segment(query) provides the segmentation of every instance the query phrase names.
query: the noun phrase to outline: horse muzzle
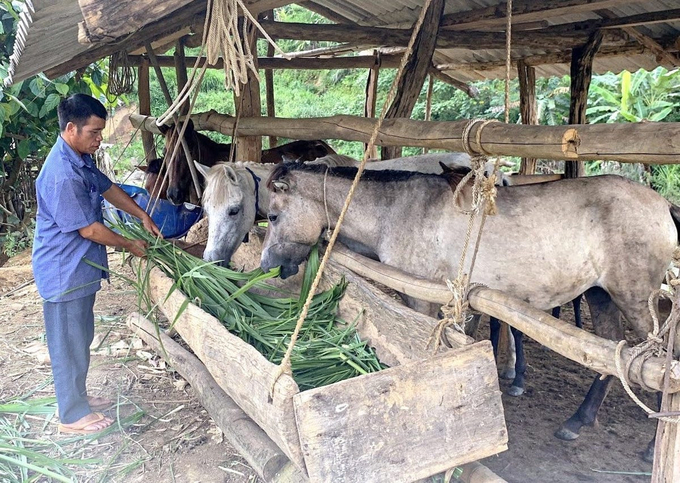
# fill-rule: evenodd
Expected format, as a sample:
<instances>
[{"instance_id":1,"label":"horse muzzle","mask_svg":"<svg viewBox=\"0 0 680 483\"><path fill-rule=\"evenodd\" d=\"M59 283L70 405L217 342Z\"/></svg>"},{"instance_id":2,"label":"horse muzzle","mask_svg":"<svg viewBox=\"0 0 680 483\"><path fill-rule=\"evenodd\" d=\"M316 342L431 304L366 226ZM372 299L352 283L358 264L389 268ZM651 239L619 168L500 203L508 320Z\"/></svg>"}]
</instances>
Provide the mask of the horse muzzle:
<instances>
[{"instance_id":1,"label":"horse muzzle","mask_svg":"<svg viewBox=\"0 0 680 483\"><path fill-rule=\"evenodd\" d=\"M261 262L261 268L266 272L277 267L281 267L280 274L281 279L285 279L298 273L300 264L305 260L309 253L311 247L306 245L295 243L286 243L284 244L276 244L265 248L262 253Z\"/></svg>"}]
</instances>

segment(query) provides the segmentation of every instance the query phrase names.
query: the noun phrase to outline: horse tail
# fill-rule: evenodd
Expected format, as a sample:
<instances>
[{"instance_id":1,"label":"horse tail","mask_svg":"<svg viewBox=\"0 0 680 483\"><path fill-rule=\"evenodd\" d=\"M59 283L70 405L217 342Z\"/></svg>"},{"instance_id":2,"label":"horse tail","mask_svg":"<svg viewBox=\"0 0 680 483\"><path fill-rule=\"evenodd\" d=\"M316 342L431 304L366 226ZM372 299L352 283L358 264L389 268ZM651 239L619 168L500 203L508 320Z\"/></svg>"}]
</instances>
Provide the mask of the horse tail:
<instances>
[{"instance_id":1,"label":"horse tail","mask_svg":"<svg viewBox=\"0 0 680 483\"><path fill-rule=\"evenodd\" d=\"M670 213L672 217L674 223L679 236L680 238L680 207L677 206L672 203L669 203Z\"/></svg>"}]
</instances>

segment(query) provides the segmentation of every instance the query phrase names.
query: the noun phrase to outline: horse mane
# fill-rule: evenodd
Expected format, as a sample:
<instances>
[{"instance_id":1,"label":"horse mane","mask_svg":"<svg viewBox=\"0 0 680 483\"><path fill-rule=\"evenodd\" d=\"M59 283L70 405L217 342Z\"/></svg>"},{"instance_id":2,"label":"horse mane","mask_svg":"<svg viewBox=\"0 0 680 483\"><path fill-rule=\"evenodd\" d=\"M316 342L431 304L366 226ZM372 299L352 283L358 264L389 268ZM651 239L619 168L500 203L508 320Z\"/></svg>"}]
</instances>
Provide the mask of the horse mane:
<instances>
[{"instance_id":1,"label":"horse mane","mask_svg":"<svg viewBox=\"0 0 680 483\"><path fill-rule=\"evenodd\" d=\"M386 182L401 182L416 178L431 177L443 178L453 188L471 171L469 167L456 167L442 174L431 174L414 171L384 170L363 170L361 181L366 181L383 183ZM271 173L267 182L267 188L273 190L273 182L282 178L293 171L301 171L322 174L328 173L328 176L346 179L354 179L358 170L358 167L349 167L345 166L331 167L321 164L309 164L290 162L286 162L277 165Z\"/></svg>"}]
</instances>

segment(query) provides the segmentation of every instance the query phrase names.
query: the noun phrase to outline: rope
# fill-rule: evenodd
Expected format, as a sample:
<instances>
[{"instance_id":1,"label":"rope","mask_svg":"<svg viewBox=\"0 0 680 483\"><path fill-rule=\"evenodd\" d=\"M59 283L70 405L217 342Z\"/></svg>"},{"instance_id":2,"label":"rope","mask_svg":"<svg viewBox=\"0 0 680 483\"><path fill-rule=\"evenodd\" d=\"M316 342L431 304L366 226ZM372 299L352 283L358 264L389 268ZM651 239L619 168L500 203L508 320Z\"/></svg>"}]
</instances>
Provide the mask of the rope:
<instances>
[{"instance_id":1,"label":"rope","mask_svg":"<svg viewBox=\"0 0 680 483\"><path fill-rule=\"evenodd\" d=\"M136 71L130 64L128 57L127 51L122 50L112 54L109 58L109 80L107 86L107 98L109 94L117 96L133 92L136 80Z\"/></svg>"},{"instance_id":2,"label":"rope","mask_svg":"<svg viewBox=\"0 0 680 483\"><path fill-rule=\"evenodd\" d=\"M489 153L482 147L481 136L484 127L497 120L474 119L468 122L464 128L461 137L464 150L471 156L471 171L458 183L453 196L454 203L457 203L466 185L473 179L471 206L469 210L461 209L462 213L468 215L468 225L459 263L457 277L452 281L447 279L447 286L452 293L452 297L441 309L443 317L433 330L428 341L427 348L431 348L436 353L441 343L449 344L445 337L445 328L451 327L464 333L466 324L473 316L468 314L470 307L467 299L471 287L470 282L480 245L486 217L497 213L495 201L496 193L496 173L500 168L500 156L496 157L493 172L487 177L484 172ZM509 122L510 101L509 96L511 50L512 0L508 0L506 16L506 67L505 90L505 123ZM465 263L476 218L481 211L481 217L468 273L464 272ZM471 131L478 124L480 124L476 131L476 144L479 150L478 152L473 149L470 140Z\"/></svg>"},{"instance_id":3,"label":"rope","mask_svg":"<svg viewBox=\"0 0 680 483\"><path fill-rule=\"evenodd\" d=\"M655 412L642 402L635 394L630 385L629 376L633 362L642 356L643 362L652 357L666 357L666 363L662 395L662 401L667 397L674 343L680 316L679 304L680 300L680 292L679 288L680 280L675 274L680 254L680 248L675 249L673 266L666 272L666 280L669 290L660 289L651 293L648 299L648 306L653 322L652 331L648 333L647 339L632 348L632 354L624 369L623 364L622 351L626 344L625 339L620 341L616 347L615 362L618 376L624 389L631 399L651 417L655 417L667 423L680 424L680 417L660 412ZM657 311L658 301L663 298L671 301L671 310L669 315L663 323L659 324ZM641 376L642 364L640 364L637 378L643 388L648 391L655 391L644 383Z\"/></svg>"},{"instance_id":4,"label":"rope","mask_svg":"<svg viewBox=\"0 0 680 483\"><path fill-rule=\"evenodd\" d=\"M381 113L375 125L362 159L345 201L334 230L329 225L328 229L331 233L327 248L321 261L315 278L311 286L306 300L297 322L286 352L274 376L270 389L270 403L273 398L276 383L283 373L292 374L290 358L300 331L305 320L314 295L319 284L326 265L329 258L357 186L375 143L389 107L397 93L397 87L409 58L412 52L415 41L420 31L431 0L425 0L418 19L415 24L409 43L402 57L398 70L382 108Z\"/></svg>"}]
</instances>

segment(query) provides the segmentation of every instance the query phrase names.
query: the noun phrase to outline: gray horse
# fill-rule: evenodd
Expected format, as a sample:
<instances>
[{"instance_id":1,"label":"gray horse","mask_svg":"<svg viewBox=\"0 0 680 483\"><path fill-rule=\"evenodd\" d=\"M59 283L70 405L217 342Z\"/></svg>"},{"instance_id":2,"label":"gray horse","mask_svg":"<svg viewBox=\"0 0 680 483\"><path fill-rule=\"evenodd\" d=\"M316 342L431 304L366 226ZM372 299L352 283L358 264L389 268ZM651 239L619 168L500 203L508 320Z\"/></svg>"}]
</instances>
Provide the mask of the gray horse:
<instances>
[{"instance_id":1,"label":"gray horse","mask_svg":"<svg viewBox=\"0 0 680 483\"><path fill-rule=\"evenodd\" d=\"M617 176L602 176L558 181L552 183L498 188L497 202L498 214L487 218L472 280L506 292L544 310L564 304L584 292L589 304L595 332L600 336L615 340L624 338L621 313L639 336L644 337L653 326L647 303L648 295L659 287L677 245L680 210L650 189ZM468 184L457 201L452 194L465 173L461 171L432 175L388 171L364 173L341 229L339 240L356 250L414 275L440 281L453 277L457 271L468 220L460 210L469 206L472 193ZM277 167L270 177L269 225L260 262L264 271L280 266L282 278L294 274L330 221L333 229L356 171L355 168L324 168L285 164ZM579 410L564 423L556 435L563 439L575 439L583 425L593 423L611 380L610 376L601 379L597 377ZM422 311L422 302L411 300L409 305ZM508 245L515 248L512 258L504 255Z\"/></svg>"}]
</instances>

